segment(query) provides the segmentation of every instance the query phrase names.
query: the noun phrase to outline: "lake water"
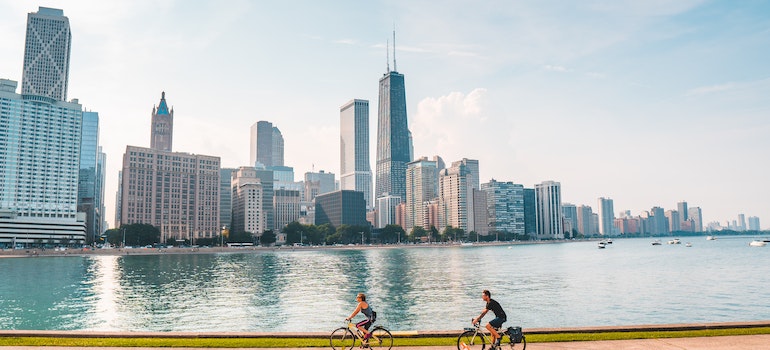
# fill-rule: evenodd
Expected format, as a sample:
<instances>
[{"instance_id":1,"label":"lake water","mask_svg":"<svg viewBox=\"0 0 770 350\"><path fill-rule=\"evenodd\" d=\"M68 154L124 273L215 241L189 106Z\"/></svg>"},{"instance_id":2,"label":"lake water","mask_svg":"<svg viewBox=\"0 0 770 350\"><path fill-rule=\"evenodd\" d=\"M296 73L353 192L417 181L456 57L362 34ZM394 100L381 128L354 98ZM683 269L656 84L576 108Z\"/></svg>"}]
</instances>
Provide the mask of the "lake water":
<instances>
[{"instance_id":1,"label":"lake water","mask_svg":"<svg viewBox=\"0 0 770 350\"><path fill-rule=\"evenodd\" d=\"M446 330L463 328L484 308L480 290L488 288L508 313L508 323L531 327L558 327L770 320L770 247L748 247L751 237L724 237L712 242L700 237L690 238L694 246L672 245L651 246L651 239L617 239L605 249L597 249L597 242L491 246L296 250L267 250L242 254L231 253L175 255L0 258L0 329L167 331L328 331L340 325L355 306L355 294L363 291L378 314L378 322L395 330Z\"/></svg>"}]
</instances>

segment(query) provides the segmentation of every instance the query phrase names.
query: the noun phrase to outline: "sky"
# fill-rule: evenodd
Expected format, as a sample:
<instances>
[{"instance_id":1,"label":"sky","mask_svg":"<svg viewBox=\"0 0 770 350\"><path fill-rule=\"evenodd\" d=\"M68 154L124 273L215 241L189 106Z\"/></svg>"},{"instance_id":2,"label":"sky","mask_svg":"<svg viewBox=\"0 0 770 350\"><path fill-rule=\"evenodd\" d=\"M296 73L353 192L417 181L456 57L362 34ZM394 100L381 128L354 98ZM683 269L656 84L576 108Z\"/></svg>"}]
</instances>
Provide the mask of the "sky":
<instances>
[{"instance_id":1,"label":"sky","mask_svg":"<svg viewBox=\"0 0 770 350\"><path fill-rule=\"evenodd\" d=\"M339 107L353 98L370 100L370 142L372 170L375 166L378 79L386 72L386 47L396 29L396 69L405 76L408 118L416 157L439 155L448 163L465 158L480 160L480 180L512 181L530 187L547 180L561 182L563 202L590 206L598 212L597 197L612 197L616 215L628 209L635 216L656 206L674 210L681 200L702 208L704 222L735 220L738 214L760 217L762 229L770 228L770 40L770 3L765 1L614 0L600 1L244 1L136 0L128 1L0 1L0 78L21 81L27 13L41 6L63 9L71 24L72 38L68 98L78 98L86 110L100 112L100 142L107 156L106 217L112 227L118 178L126 145L149 147L151 114L163 91L175 111L173 151L219 156L223 167L249 166L249 127L260 119L272 122L285 136L285 164L294 167L296 181L306 172L324 170L339 175Z\"/></svg>"}]
</instances>

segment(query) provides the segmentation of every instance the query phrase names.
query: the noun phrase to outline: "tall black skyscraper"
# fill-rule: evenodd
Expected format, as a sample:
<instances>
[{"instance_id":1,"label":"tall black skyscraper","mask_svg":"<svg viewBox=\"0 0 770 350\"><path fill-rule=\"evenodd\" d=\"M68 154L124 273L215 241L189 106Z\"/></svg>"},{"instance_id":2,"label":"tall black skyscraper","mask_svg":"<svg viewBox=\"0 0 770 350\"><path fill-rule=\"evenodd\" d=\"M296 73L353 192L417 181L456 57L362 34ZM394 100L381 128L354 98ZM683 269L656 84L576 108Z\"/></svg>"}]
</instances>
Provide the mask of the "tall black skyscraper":
<instances>
[{"instance_id":1,"label":"tall black skyscraper","mask_svg":"<svg viewBox=\"0 0 770 350\"><path fill-rule=\"evenodd\" d=\"M387 72L379 81L378 137L377 147L375 198L382 197L385 193L401 197L402 201L406 201L406 173L407 165L411 160L410 147L411 149L407 118L404 75L397 72L395 57L395 33L394 36L394 69L390 70L389 62Z\"/></svg>"}]
</instances>

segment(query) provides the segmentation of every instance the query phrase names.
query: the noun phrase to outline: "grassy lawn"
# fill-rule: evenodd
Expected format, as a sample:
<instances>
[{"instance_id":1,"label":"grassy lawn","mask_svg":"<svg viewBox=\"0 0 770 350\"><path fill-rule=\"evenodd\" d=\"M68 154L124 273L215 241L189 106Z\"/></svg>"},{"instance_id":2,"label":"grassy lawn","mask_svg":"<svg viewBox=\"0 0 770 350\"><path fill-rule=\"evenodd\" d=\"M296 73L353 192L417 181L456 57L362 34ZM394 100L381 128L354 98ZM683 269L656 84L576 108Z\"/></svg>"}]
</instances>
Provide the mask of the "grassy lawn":
<instances>
[{"instance_id":1,"label":"grassy lawn","mask_svg":"<svg viewBox=\"0 0 770 350\"><path fill-rule=\"evenodd\" d=\"M0 346L60 346L83 347L202 347L241 348L320 347L329 347L329 339L313 338L72 338L50 337L0 337ZM525 334L528 343L607 340L670 338L739 335L770 334L770 327L740 328L684 331L632 332L583 333ZM394 341L394 346L456 345L457 337L427 338L418 338L396 337Z\"/></svg>"}]
</instances>

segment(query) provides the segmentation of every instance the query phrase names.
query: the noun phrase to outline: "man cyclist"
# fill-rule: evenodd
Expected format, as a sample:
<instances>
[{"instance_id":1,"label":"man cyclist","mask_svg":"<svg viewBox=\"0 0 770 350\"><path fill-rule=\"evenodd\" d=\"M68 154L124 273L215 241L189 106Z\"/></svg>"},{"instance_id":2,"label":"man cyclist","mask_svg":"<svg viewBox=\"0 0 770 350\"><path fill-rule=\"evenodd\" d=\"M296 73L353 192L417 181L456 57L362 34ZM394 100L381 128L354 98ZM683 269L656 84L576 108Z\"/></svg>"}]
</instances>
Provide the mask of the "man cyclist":
<instances>
[{"instance_id":1,"label":"man cyclist","mask_svg":"<svg viewBox=\"0 0 770 350\"><path fill-rule=\"evenodd\" d=\"M366 319L357 323L356 326L364 335L363 341L365 342L371 337L371 333L367 330L371 325L373 321L373 313L372 309L366 301L366 297L364 293L359 293L356 298L358 302L356 309L353 312L345 321L349 321L360 312L366 317Z\"/></svg>"},{"instance_id":2,"label":"man cyclist","mask_svg":"<svg viewBox=\"0 0 770 350\"><path fill-rule=\"evenodd\" d=\"M473 324L479 323L490 309L496 317L486 325L486 329L490 332L493 346L499 346L501 336L499 334L496 329L502 326L502 324L508 319L500 304L495 300L491 298L491 293L487 290L483 290L482 295L482 299L486 302L486 306L478 317L472 320Z\"/></svg>"}]
</instances>

